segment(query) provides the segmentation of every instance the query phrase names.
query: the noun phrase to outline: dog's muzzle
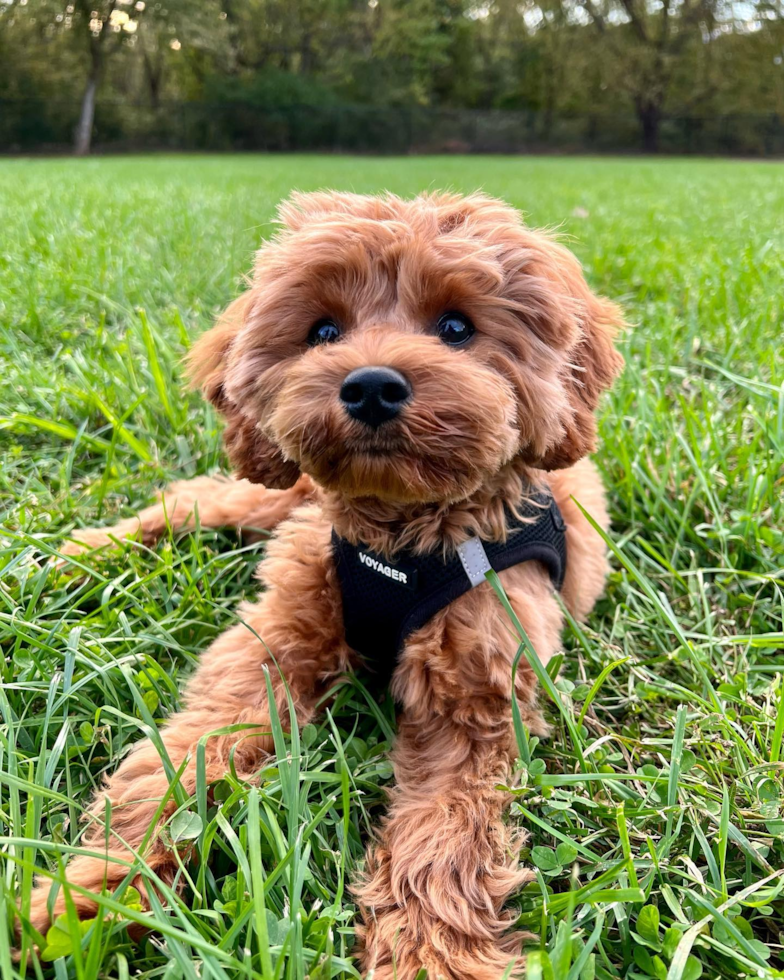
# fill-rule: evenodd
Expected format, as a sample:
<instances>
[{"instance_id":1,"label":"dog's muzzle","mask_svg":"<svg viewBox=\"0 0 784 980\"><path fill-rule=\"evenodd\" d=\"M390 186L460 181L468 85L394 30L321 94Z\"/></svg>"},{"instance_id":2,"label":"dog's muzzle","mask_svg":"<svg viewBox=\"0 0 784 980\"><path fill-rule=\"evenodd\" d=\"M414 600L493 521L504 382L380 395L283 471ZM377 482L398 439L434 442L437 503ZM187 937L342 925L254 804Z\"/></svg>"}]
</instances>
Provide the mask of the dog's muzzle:
<instances>
[{"instance_id":1,"label":"dog's muzzle","mask_svg":"<svg viewBox=\"0 0 784 980\"><path fill-rule=\"evenodd\" d=\"M412 394L411 385L403 375L391 368L378 366L370 366L355 369L343 381L340 392L340 398L348 414L353 418L375 429L382 424L395 418Z\"/></svg>"}]
</instances>

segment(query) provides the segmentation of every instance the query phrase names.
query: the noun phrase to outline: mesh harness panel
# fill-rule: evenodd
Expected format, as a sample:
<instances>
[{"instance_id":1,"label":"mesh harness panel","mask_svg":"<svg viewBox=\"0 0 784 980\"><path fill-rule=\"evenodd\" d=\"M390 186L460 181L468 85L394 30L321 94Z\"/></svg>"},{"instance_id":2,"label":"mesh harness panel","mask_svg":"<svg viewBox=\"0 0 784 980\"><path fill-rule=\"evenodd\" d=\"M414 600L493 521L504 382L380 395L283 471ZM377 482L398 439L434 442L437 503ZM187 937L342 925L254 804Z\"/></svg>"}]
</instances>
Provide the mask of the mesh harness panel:
<instances>
[{"instance_id":1,"label":"mesh harness panel","mask_svg":"<svg viewBox=\"0 0 784 980\"><path fill-rule=\"evenodd\" d=\"M444 558L441 554L416 555L408 551L396 553L394 559L388 559L361 545L353 545L333 531L332 538L335 561L342 594L344 627L347 644L361 655L379 677L390 678L407 637L426 623L437 612L471 589L473 584L459 555ZM533 559L545 565L556 590L562 587L566 563L565 524L557 504L549 493L540 492L526 498L519 509L520 519L507 514L509 533L506 542L481 541L489 564L497 572Z\"/></svg>"}]
</instances>

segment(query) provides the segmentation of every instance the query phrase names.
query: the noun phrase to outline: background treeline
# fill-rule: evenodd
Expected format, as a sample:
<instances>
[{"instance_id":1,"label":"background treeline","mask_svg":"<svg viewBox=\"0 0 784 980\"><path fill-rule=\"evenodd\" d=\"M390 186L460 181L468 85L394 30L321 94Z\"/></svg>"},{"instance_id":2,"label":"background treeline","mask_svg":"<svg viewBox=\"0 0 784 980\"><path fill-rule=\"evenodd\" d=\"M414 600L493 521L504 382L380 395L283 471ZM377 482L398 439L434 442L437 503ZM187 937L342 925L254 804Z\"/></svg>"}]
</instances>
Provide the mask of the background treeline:
<instances>
[{"instance_id":1,"label":"background treeline","mask_svg":"<svg viewBox=\"0 0 784 980\"><path fill-rule=\"evenodd\" d=\"M55 147L73 138L77 152L89 152L92 139L103 145L168 145L254 148L513 149L537 145L581 145L772 152L784 151L784 17L782 2L706 0L347 0L0 0L0 150Z\"/></svg>"}]
</instances>

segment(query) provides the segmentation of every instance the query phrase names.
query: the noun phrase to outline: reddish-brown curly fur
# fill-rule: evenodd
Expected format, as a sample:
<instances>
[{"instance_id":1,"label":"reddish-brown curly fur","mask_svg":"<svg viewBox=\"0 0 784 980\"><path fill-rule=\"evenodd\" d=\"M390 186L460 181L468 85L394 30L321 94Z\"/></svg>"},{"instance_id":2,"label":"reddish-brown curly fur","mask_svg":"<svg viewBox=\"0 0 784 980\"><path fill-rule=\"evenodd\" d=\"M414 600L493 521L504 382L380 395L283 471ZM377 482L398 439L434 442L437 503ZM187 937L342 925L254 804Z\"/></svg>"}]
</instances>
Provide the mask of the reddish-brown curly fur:
<instances>
[{"instance_id":1,"label":"reddish-brown curly fur","mask_svg":"<svg viewBox=\"0 0 784 980\"><path fill-rule=\"evenodd\" d=\"M196 510L202 525L276 529L260 567L261 597L240 607L240 622L212 644L185 690L183 708L161 731L174 767L188 758L182 781L187 793L195 789L195 745L207 732L238 723L267 726L262 669L273 653L295 696L299 722L306 722L331 679L357 661L343 640L341 605L330 545L331 529L389 555L403 547L448 552L470 535L505 537L505 505L515 506L527 484L549 484L567 521L568 565L562 596L574 617L585 617L601 592L606 572L605 549L571 498L576 497L604 528L608 522L600 480L586 455L595 445L594 408L622 364L611 341L621 318L616 306L591 294L575 258L546 234L526 229L513 209L484 196L424 195L413 200L323 193L294 196L279 210L283 229L258 255L252 284L191 352L190 374L227 417L226 446L239 480L203 478L172 486L157 504L112 528L79 532L70 551L137 534L152 543L167 527L192 527ZM503 902L531 876L515 861L520 839L503 819L513 747L510 692L515 642L487 584L453 602L409 638L392 681L401 709L391 804L355 890L361 907L360 962L378 980L412 980L423 966L433 980L498 980L509 965L521 972L520 940ZM110 858L129 859L126 845L138 849L169 783L151 742L136 747L104 788L113 805ZM389 365L407 376L415 393L398 419L372 431L346 415L337 395L342 381L353 368L371 364ZM544 662L558 649L562 618L545 569L531 562L500 574L513 606ZM235 766L250 775L272 746L267 735L210 737L207 750L208 778L219 779L233 750ZM127 870L119 864L79 855L68 864L68 880L93 890L117 885ZM467 349L449 349L438 340L433 327L443 311L468 314L478 330ZM339 343L309 349L306 342L311 325L325 315L338 320L345 334ZM516 690L532 730L543 732L531 671L521 670ZM148 845L145 860L163 877L171 876L176 863L161 833ZM43 879L33 896L32 921L40 929L47 923L48 883ZM102 797L84 844L103 851ZM95 910L90 900L73 893L82 915Z\"/></svg>"}]
</instances>

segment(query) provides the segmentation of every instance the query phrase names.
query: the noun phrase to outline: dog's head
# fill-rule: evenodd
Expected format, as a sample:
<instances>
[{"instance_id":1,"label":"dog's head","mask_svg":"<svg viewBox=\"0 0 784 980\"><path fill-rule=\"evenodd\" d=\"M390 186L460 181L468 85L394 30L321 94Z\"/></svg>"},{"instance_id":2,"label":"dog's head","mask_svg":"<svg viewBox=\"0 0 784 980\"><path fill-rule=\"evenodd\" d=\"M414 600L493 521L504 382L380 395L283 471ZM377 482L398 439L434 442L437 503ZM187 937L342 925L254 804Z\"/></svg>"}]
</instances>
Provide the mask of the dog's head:
<instances>
[{"instance_id":1,"label":"dog's head","mask_svg":"<svg viewBox=\"0 0 784 980\"><path fill-rule=\"evenodd\" d=\"M325 488L351 496L372 496L404 502L449 501L467 497L515 457L544 470L568 466L595 447L594 408L622 364L612 339L621 318L617 306L590 293L575 256L547 235L527 229L514 209L482 195L426 194L413 200L334 193L296 194L279 208L283 230L259 251L251 286L195 346L190 357L191 376L227 417L226 447L238 475L274 487L290 486L303 470Z\"/></svg>"}]
</instances>

